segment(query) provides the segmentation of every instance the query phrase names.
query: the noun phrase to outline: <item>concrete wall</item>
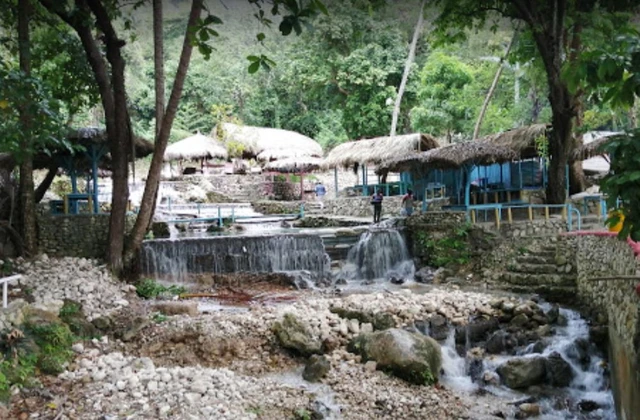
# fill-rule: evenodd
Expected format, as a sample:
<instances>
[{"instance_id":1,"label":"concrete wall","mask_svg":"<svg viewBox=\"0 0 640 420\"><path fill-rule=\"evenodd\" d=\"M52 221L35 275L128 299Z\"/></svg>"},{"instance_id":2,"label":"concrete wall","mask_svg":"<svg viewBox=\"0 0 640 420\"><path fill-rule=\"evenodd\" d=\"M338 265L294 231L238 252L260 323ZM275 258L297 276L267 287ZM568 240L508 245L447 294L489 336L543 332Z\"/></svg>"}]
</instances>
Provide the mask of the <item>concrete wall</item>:
<instances>
[{"instance_id":1,"label":"concrete wall","mask_svg":"<svg viewBox=\"0 0 640 420\"><path fill-rule=\"evenodd\" d=\"M614 277L618 275L633 275L636 271L636 263L632 251L626 242L613 237L591 236L580 236L575 238L578 272L578 294L582 302L591 309L593 316L607 322L608 327L612 381L618 418L625 420L640 419L640 299L634 291L639 280L610 280L594 281L589 279L597 277Z\"/></svg>"},{"instance_id":2,"label":"concrete wall","mask_svg":"<svg viewBox=\"0 0 640 420\"><path fill-rule=\"evenodd\" d=\"M65 256L103 259L106 255L109 224L109 214L54 215L41 211L38 215L38 227L40 252L45 253L50 256L61 257ZM131 230L135 221L135 216L127 216L127 233Z\"/></svg>"}]
</instances>

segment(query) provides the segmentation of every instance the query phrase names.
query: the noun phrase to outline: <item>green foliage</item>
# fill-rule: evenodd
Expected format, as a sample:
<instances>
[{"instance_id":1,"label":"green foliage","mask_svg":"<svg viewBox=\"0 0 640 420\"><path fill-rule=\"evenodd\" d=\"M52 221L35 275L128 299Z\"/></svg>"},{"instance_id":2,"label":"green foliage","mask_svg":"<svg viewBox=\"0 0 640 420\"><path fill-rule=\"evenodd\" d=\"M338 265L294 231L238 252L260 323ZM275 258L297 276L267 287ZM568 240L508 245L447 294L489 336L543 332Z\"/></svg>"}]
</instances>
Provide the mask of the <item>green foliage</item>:
<instances>
[{"instance_id":1,"label":"green foliage","mask_svg":"<svg viewBox=\"0 0 640 420\"><path fill-rule=\"evenodd\" d=\"M607 194L607 207L614 211L606 222L610 225L616 225L620 220L620 216L624 215L624 222L623 227L619 234L620 238L625 239L629 237L636 241L640 241L640 130L636 129L619 136L605 146L604 151L608 152L611 159L611 171L606 175L601 184L601 188Z\"/></svg>"},{"instance_id":2,"label":"green foliage","mask_svg":"<svg viewBox=\"0 0 640 420\"><path fill-rule=\"evenodd\" d=\"M440 238L434 238L424 231L419 231L416 236L416 240L420 251L427 259L428 263L436 267L446 267L467 264L470 260L470 247L467 239L469 227L465 225L454 229L451 234Z\"/></svg>"},{"instance_id":3,"label":"green foliage","mask_svg":"<svg viewBox=\"0 0 640 420\"><path fill-rule=\"evenodd\" d=\"M168 318L167 316L161 313L157 312L153 314L151 318L152 321L158 324L165 322Z\"/></svg>"},{"instance_id":4,"label":"green foliage","mask_svg":"<svg viewBox=\"0 0 640 420\"><path fill-rule=\"evenodd\" d=\"M142 298L147 299L153 299L159 297L157 296L166 295L173 296L180 295L186 292L186 290L183 286L171 285L167 287L160 284L152 279L144 279L136 285L136 291L138 295Z\"/></svg>"},{"instance_id":5,"label":"green foliage","mask_svg":"<svg viewBox=\"0 0 640 420\"><path fill-rule=\"evenodd\" d=\"M294 413L293 419L298 420L311 420L312 418L311 412L310 412L306 409L297 409Z\"/></svg>"},{"instance_id":6,"label":"green foliage","mask_svg":"<svg viewBox=\"0 0 640 420\"><path fill-rule=\"evenodd\" d=\"M37 357L37 366L42 373L55 375L60 373L64 370L64 366L72 357L73 353L70 348L74 341L74 337L69 328L66 324L58 322L44 323L40 322L33 324L28 321L25 325L25 332L34 339L40 350Z\"/></svg>"},{"instance_id":7,"label":"green foliage","mask_svg":"<svg viewBox=\"0 0 640 420\"><path fill-rule=\"evenodd\" d=\"M59 313L60 318L64 321L66 319L77 315L82 313L82 307L79 303L67 300L64 303Z\"/></svg>"},{"instance_id":8,"label":"green foliage","mask_svg":"<svg viewBox=\"0 0 640 420\"><path fill-rule=\"evenodd\" d=\"M242 156L245 150L245 145L237 141L232 140L230 141L225 142L225 146L229 157L232 158L238 158Z\"/></svg>"}]
</instances>

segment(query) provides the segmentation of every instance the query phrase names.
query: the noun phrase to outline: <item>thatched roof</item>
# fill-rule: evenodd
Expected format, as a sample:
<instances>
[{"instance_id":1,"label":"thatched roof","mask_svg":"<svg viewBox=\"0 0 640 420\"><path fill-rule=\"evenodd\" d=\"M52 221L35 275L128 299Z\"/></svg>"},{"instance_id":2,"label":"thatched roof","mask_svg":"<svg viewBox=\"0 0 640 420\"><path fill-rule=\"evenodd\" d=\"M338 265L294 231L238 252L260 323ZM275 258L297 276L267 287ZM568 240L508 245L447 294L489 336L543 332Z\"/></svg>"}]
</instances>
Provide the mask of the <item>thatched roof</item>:
<instances>
[{"instance_id":1,"label":"thatched roof","mask_svg":"<svg viewBox=\"0 0 640 420\"><path fill-rule=\"evenodd\" d=\"M228 155L226 148L218 141L198 133L168 146L164 154L164 161L182 160L185 159L187 160L205 158L205 159L216 158L226 159Z\"/></svg>"},{"instance_id":2,"label":"thatched roof","mask_svg":"<svg viewBox=\"0 0 640 420\"><path fill-rule=\"evenodd\" d=\"M306 156L307 157L291 158L283 159L270 162L264 166L266 170L284 173L307 173L319 169L323 159L319 158Z\"/></svg>"},{"instance_id":3,"label":"thatched roof","mask_svg":"<svg viewBox=\"0 0 640 420\"><path fill-rule=\"evenodd\" d=\"M606 154L602 148L608 143L615 139L620 133L610 133L610 134L597 137L596 139L587 143L581 145L573 151L572 160L577 161L581 161Z\"/></svg>"},{"instance_id":4,"label":"thatched roof","mask_svg":"<svg viewBox=\"0 0 640 420\"><path fill-rule=\"evenodd\" d=\"M85 127L83 128L75 129L70 131L67 137L72 143L78 144L86 147L92 144L104 145L108 146L107 141L106 129L95 127ZM134 135L134 141L136 156L136 158L140 158L145 157L153 153L154 149L154 144L141 137Z\"/></svg>"},{"instance_id":5,"label":"thatched roof","mask_svg":"<svg viewBox=\"0 0 640 420\"><path fill-rule=\"evenodd\" d=\"M518 154L513 150L507 147L494 144L478 140L469 142L452 144L403 158L385 161L380 165L393 171L402 171L421 166L427 166L431 168L445 169L458 168L465 164L482 165L489 165L495 163L500 163L514 160L518 158Z\"/></svg>"},{"instance_id":6,"label":"thatched roof","mask_svg":"<svg viewBox=\"0 0 640 420\"><path fill-rule=\"evenodd\" d=\"M311 156L309 155L307 150L290 148L288 149L267 149L259 153L256 157L258 160L268 162L276 160L304 158L314 157L319 159L319 157Z\"/></svg>"},{"instance_id":7,"label":"thatched roof","mask_svg":"<svg viewBox=\"0 0 640 420\"><path fill-rule=\"evenodd\" d=\"M221 140L225 142L236 142L241 144L244 148L245 154L257 157L262 154L263 157L267 158L271 156L288 157L296 156L291 153L300 153L305 156L310 156L321 157L323 154L322 146L314 140L301 134L291 131L279 129L247 126L238 125L230 123L222 123L221 132L222 130ZM213 138L220 138L215 134L219 131L217 126L212 133Z\"/></svg>"},{"instance_id":8,"label":"thatched roof","mask_svg":"<svg viewBox=\"0 0 640 420\"><path fill-rule=\"evenodd\" d=\"M536 146L536 139L547 135L547 133L551 126L547 124L536 124L517 128L511 130L486 136L478 140L509 148L518 154L520 158L525 159L538 156L538 152Z\"/></svg>"},{"instance_id":9,"label":"thatched roof","mask_svg":"<svg viewBox=\"0 0 640 420\"><path fill-rule=\"evenodd\" d=\"M347 168L356 165L379 165L381 162L393 159L400 159L412 156L419 152L425 151L439 147L437 140L428 134L418 133L413 134L399 135L392 137L381 137L347 142L339 145L330 152L324 161L323 166L328 168L341 167Z\"/></svg>"}]
</instances>

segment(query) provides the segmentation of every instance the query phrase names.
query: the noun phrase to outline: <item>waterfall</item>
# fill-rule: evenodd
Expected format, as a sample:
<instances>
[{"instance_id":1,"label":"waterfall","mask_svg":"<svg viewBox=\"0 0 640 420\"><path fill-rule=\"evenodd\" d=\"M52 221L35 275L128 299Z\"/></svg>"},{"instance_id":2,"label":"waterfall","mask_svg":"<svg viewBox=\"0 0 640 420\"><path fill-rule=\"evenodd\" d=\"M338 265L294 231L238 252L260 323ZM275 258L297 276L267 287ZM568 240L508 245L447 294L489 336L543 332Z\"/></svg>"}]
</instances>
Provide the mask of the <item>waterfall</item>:
<instances>
[{"instance_id":1,"label":"waterfall","mask_svg":"<svg viewBox=\"0 0 640 420\"><path fill-rule=\"evenodd\" d=\"M358 243L351 248L347 256L347 262L341 272L341 276L349 280L364 280L385 279L393 277L404 280L413 279L415 268L403 237L396 229L379 229L366 231L361 235Z\"/></svg>"},{"instance_id":2,"label":"waterfall","mask_svg":"<svg viewBox=\"0 0 640 420\"><path fill-rule=\"evenodd\" d=\"M177 281L186 281L189 274L208 273L256 272L260 273L307 270L316 273L325 273L329 270L330 262L320 237L313 235L289 234L291 235L257 236L228 236L193 238L185 238L176 240L166 239L145 241L142 246L141 255L142 272L146 275Z\"/></svg>"}]
</instances>

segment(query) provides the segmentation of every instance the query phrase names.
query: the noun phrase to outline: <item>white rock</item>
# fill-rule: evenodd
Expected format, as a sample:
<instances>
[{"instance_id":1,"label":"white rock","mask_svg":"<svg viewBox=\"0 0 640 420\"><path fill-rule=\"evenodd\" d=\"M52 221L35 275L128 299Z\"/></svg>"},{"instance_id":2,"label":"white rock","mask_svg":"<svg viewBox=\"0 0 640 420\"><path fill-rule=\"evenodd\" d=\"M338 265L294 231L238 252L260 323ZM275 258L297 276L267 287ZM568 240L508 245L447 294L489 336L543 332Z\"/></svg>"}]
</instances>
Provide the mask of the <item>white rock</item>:
<instances>
[{"instance_id":1,"label":"white rock","mask_svg":"<svg viewBox=\"0 0 640 420\"><path fill-rule=\"evenodd\" d=\"M84 345L81 343L76 343L72 345L72 349L75 353L82 354L84 351Z\"/></svg>"}]
</instances>

